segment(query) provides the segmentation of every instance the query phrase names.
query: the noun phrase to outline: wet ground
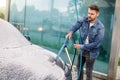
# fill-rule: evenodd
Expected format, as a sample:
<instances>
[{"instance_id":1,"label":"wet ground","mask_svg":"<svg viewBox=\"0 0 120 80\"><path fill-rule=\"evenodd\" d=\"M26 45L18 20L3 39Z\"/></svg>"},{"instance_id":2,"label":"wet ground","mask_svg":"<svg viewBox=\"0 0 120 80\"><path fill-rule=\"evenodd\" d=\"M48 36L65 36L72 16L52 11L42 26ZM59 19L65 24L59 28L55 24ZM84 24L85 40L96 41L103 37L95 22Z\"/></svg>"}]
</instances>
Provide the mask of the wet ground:
<instances>
[{"instance_id":1,"label":"wet ground","mask_svg":"<svg viewBox=\"0 0 120 80\"><path fill-rule=\"evenodd\" d=\"M116 80L120 80L120 66L118 66L117 71L117 75ZM73 70L72 75L73 80L77 80L77 73L74 71ZM98 77L93 77L93 80L103 80L105 79L96 78ZM84 80L86 80L86 75L84 73Z\"/></svg>"},{"instance_id":2,"label":"wet ground","mask_svg":"<svg viewBox=\"0 0 120 80\"><path fill-rule=\"evenodd\" d=\"M117 80L120 80L120 66L118 66L117 71Z\"/></svg>"}]
</instances>

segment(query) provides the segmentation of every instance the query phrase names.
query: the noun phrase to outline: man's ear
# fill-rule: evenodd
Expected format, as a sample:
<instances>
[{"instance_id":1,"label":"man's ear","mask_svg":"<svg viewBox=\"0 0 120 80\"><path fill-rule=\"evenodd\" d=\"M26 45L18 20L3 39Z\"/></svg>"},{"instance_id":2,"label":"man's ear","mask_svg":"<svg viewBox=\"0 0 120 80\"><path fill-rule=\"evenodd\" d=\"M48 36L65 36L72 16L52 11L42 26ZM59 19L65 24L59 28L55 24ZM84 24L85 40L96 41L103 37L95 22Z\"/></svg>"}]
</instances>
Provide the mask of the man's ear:
<instances>
[{"instance_id":1,"label":"man's ear","mask_svg":"<svg viewBox=\"0 0 120 80\"><path fill-rule=\"evenodd\" d=\"M97 12L97 18L99 16L99 12Z\"/></svg>"}]
</instances>

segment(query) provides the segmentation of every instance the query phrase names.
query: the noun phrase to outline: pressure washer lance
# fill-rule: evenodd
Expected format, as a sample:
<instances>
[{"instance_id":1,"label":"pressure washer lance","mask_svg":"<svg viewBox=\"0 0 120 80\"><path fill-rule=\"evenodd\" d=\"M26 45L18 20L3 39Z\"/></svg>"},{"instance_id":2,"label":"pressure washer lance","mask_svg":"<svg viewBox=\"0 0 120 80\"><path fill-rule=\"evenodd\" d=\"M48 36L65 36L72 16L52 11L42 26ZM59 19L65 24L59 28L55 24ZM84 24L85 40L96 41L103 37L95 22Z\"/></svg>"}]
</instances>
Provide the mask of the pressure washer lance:
<instances>
[{"instance_id":1,"label":"pressure washer lance","mask_svg":"<svg viewBox=\"0 0 120 80\"><path fill-rule=\"evenodd\" d=\"M71 66L72 64L72 63L71 59L69 55L69 53L67 49L67 47L65 47L65 51L69 62Z\"/></svg>"},{"instance_id":2,"label":"pressure washer lance","mask_svg":"<svg viewBox=\"0 0 120 80\"><path fill-rule=\"evenodd\" d=\"M62 46L59 51L56 57L53 62L53 64L55 64L59 58L59 57L61 54L63 50L67 45L69 40L69 38L66 38L63 45Z\"/></svg>"}]
</instances>

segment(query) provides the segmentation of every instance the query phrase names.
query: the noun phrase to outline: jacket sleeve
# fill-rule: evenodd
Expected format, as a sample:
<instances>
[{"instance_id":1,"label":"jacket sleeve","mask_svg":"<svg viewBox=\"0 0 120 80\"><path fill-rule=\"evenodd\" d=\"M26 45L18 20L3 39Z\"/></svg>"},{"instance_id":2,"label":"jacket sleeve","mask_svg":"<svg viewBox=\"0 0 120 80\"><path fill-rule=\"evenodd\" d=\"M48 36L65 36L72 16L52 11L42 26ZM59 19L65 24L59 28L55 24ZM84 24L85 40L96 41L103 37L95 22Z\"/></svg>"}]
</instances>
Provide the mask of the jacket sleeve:
<instances>
[{"instance_id":1,"label":"jacket sleeve","mask_svg":"<svg viewBox=\"0 0 120 80\"><path fill-rule=\"evenodd\" d=\"M81 20L77 21L75 25L70 29L70 32L74 33L75 32L81 27L83 22L86 18L87 17L83 17Z\"/></svg>"},{"instance_id":2,"label":"jacket sleeve","mask_svg":"<svg viewBox=\"0 0 120 80\"><path fill-rule=\"evenodd\" d=\"M85 44L81 45L81 49L84 50L90 51L92 49L99 48L99 47L101 44L104 37L104 27L100 28L99 27L98 33L95 38L94 42L87 44Z\"/></svg>"}]
</instances>

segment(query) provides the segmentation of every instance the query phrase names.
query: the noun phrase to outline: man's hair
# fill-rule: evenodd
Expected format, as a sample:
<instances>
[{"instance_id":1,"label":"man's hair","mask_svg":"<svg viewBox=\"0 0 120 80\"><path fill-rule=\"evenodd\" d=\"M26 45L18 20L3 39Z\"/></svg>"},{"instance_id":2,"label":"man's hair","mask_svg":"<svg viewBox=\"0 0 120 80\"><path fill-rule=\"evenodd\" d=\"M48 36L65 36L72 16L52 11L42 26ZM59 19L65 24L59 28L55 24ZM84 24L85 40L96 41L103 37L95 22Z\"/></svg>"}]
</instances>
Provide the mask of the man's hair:
<instances>
[{"instance_id":1,"label":"man's hair","mask_svg":"<svg viewBox=\"0 0 120 80\"><path fill-rule=\"evenodd\" d=\"M95 4L91 4L90 6L89 4L89 8L92 10L96 10L95 11L99 12L99 7L96 5Z\"/></svg>"}]
</instances>

